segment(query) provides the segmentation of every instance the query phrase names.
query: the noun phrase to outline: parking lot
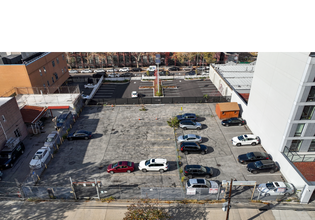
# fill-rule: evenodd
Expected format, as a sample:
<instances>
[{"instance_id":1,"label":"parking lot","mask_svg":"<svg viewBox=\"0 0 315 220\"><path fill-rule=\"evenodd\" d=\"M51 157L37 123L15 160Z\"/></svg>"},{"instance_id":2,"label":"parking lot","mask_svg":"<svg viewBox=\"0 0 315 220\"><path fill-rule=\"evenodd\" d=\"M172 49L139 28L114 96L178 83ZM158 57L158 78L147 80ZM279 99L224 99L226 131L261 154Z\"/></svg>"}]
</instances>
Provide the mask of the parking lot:
<instances>
[{"instance_id":1,"label":"parking lot","mask_svg":"<svg viewBox=\"0 0 315 220\"><path fill-rule=\"evenodd\" d=\"M210 179L220 181L234 179L255 181L259 183L270 181L281 181L281 172L272 173L252 174L247 171L246 166L237 163L237 155L253 151L263 151L262 145L236 147L232 145L231 138L242 134L251 133L247 126L223 127L215 113L215 104L184 104L182 105L146 105L147 111L139 111L140 106L93 107L86 107L72 130L83 129L94 132L94 137L90 140L83 140L65 141L41 178L40 185L51 185L62 186L69 185L71 176L74 181L90 181L99 180L105 186L122 186L157 187L180 187L181 183L176 163L177 156L175 138L183 134L197 134L203 137L204 143L209 149L206 155L194 154L185 155L179 152L183 166L187 164L198 164L214 168L214 176ZM196 113L199 117L199 122L203 124L203 129L199 131L177 129L175 137L173 129L168 126L166 122L170 117L185 112ZM137 169L139 161L152 158L166 158L170 164L170 170L164 173L154 172L143 173ZM108 165L123 160L135 162L136 170L130 174L126 173L109 174L105 171Z\"/></svg>"}]
</instances>

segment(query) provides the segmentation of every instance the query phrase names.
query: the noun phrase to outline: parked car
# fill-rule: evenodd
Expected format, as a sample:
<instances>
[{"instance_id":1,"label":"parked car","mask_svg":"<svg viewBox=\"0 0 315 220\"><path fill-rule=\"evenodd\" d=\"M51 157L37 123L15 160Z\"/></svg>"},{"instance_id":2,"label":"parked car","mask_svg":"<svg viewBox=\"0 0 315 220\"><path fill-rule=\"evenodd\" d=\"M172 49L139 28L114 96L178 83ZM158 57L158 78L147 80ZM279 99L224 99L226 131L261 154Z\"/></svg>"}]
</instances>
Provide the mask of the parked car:
<instances>
[{"instance_id":1,"label":"parked car","mask_svg":"<svg viewBox=\"0 0 315 220\"><path fill-rule=\"evenodd\" d=\"M252 173L255 174L262 172L268 172L273 173L279 170L279 168L277 164L274 161L270 160L261 160L259 161L253 162L248 164L247 166L247 170Z\"/></svg>"},{"instance_id":2,"label":"parked car","mask_svg":"<svg viewBox=\"0 0 315 220\"><path fill-rule=\"evenodd\" d=\"M78 73L78 71L76 70L71 69L73 70L69 70L69 73Z\"/></svg>"},{"instance_id":3,"label":"parked car","mask_svg":"<svg viewBox=\"0 0 315 220\"><path fill-rule=\"evenodd\" d=\"M141 72L143 70L140 68L134 68L130 71L137 72Z\"/></svg>"},{"instance_id":4,"label":"parked car","mask_svg":"<svg viewBox=\"0 0 315 220\"><path fill-rule=\"evenodd\" d=\"M24 145L20 140L19 138L9 138L6 143L4 147L0 153L0 167L1 169L12 168L19 157L23 154L25 150L25 146Z\"/></svg>"},{"instance_id":5,"label":"parked car","mask_svg":"<svg viewBox=\"0 0 315 220\"><path fill-rule=\"evenodd\" d=\"M45 147L49 147L51 150L58 142L59 144L59 135L57 131L53 131L52 133L47 136L46 141L44 144Z\"/></svg>"},{"instance_id":6,"label":"parked car","mask_svg":"<svg viewBox=\"0 0 315 220\"><path fill-rule=\"evenodd\" d=\"M89 95L81 94L82 99L90 99L90 96Z\"/></svg>"},{"instance_id":7,"label":"parked car","mask_svg":"<svg viewBox=\"0 0 315 220\"><path fill-rule=\"evenodd\" d=\"M91 84L88 84L84 85L84 88L93 88L97 85Z\"/></svg>"},{"instance_id":8,"label":"parked car","mask_svg":"<svg viewBox=\"0 0 315 220\"><path fill-rule=\"evenodd\" d=\"M181 142L180 147L181 152L182 152L186 155L190 153L201 153L203 155L207 153L207 147L204 145L200 145L199 143L189 142Z\"/></svg>"},{"instance_id":9,"label":"parked car","mask_svg":"<svg viewBox=\"0 0 315 220\"><path fill-rule=\"evenodd\" d=\"M202 137L199 136L194 134L186 134L188 135L183 135L178 137L178 141L179 143L184 142L194 142L201 143L202 141Z\"/></svg>"},{"instance_id":10,"label":"parked car","mask_svg":"<svg viewBox=\"0 0 315 220\"><path fill-rule=\"evenodd\" d=\"M192 71L186 72L185 75L196 75L196 73L193 69Z\"/></svg>"},{"instance_id":11,"label":"parked car","mask_svg":"<svg viewBox=\"0 0 315 220\"><path fill-rule=\"evenodd\" d=\"M67 140L80 139L84 139L86 140L91 138L92 136L92 132L83 130L78 130L73 133L69 134L67 138L69 139Z\"/></svg>"},{"instance_id":12,"label":"parked car","mask_svg":"<svg viewBox=\"0 0 315 220\"><path fill-rule=\"evenodd\" d=\"M118 72L118 69L108 69L107 72Z\"/></svg>"},{"instance_id":13,"label":"parked car","mask_svg":"<svg viewBox=\"0 0 315 220\"><path fill-rule=\"evenodd\" d=\"M128 72L129 70L129 68L127 67L122 67L124 68L121 68L120 67L119 72Z\"/></svg>"},{"instance_id":14,"label":"parked car","mask_svg":"<svg viewBox=\"0 0 315 220\"><path fill-rule=\"evenodd\" d=\"M193 70L193 66L187 66L189 67L184 67L183 70L186 71L192 71Z\"/></svg>"},{"instance_id":15,"label":"parked car","mask_svg":"<svg viewBox=\"0 0 315 220\"><path fill-rule=\"evenodd\" d=\"M29 164L29 167L32 169L38 169L44 166L45 162L50 155L50 148L48 147L42 147L36 152Z\"/></svg>"},{"instance_id":16,"label":"parked car","mask_svg":"<svg viewBox=\"0 0 315 220\"><path fill-rule=\"evenodd\" d=\"M55 128L56 130L64 126L65 122L71 118L72 116L72 115L71 111L63 111L62 114L60 114L57 118L55 122Z\"/></svg>"},{"instance_id":17,"label":"parked car","mask_svg":"<svg viewBox=\"0 0 315 220\"><path fill-rule=\"evenodd\" d=\"M176 116L179 121L188 119L194 121L198 120L197 119L197 118L196 114L190 113L184 113L186 114L178 115Z\"/></svg>"},{"instance_id":18,"label":"parked car","mask_svg":"<svg viewBox=\"0 0 315 220\"><path fill-rule=\"evenodd\" d=\"M187 176L190 180L193 177L197 176L201 177L210 178L213 174L213 170L211 168L202 166L200 165L186 165L184 168L184 172L183 172L185 176Z\"/></svg>"},{"instance_id":19,"label":"parked car","mask_svg":"<svg viewBox=\"0 0 315 220\"><path fill-rule=\"evenodd\" d=\"M201 123L192 121L193 120L182 120L181 122L180 120L179 127L185 130L190 129L195 129L200 130L202 127Z\"/></svg>"},{"instance_id":20,"label":"parked car","mask_svg":"<svg viewBox=\"0 0 315 220\"><path fill-rule=\"evenodd\" d=\"M284 195L286 196L291 195L295 193L295 188L293 185L293 184L285 182L269 182L267 183L263 183L258 185L257 189L259 192L266 196L275 195Z\"/></svg>"},{"instance_id":21,"label":"parked car","mask_svg":"<svg viewBox=\"0 0 315 220\"><path fill-rule=\"evenodd\" d=\"M257 136L250 134L246 134L238 136L232 138L231 140L233 145L239 146L246 145L251 145L255 146L255 145L260 143L260 138Z\"/></svg>"},{"instance_id":22,"label":"parked car","mask_svg":"<svg viewBox=\"0 0 315 220\"><path fill-rule=\"evenodd\" d=\"M178 67L172 67L168 68L168 71L179 71L181 69Z\"/></svg>"},{"instance_id":23,"label":"parked car","mask_svg":"<svg viewBox=\"0 0 315 220\"><path fill-rule=\"evenodd\" d=\"M133 73L127 72L128 73L121 74L120 77L132 77L135 75Z\"/></svg>"},{"instance_id":24,"label":"parked car","mask_svg":"<svg viewBox=\"0 0 315 220\"><path fill-rule=\"evenodd\" d=\"M95 72L93 73L99 73L104 72L105 74L106 70L102 69L97 69L93 71Z\"/></svg>"},{"instance_id":25,"label":"parked car","mask_svg":"<svg viewBox=\"0 0 315 220\"><path fill-rule=\"evenodd\" d=\"M88 69L84 69L86 70L81 70L81 73L92 73L92 70Z\"/></svg>"},{"instance_id":26,"label":"parked car","mask_svg":"<svg viewBox=\"0 0 315 220\"><path fill-rule=\"evenodd\" d=\"M270 159L268 154L263 152L250 152L246 154L242 154L238 156L238 162L242 164L250 163L251 162L255 162L261 160L268 160Z\"/></svg>"},{"instance_id":27,"label":"parked car","mask_svg":"<svg viewBox=\"0 0 315 220\"><path fill-rule=\"evenodd\" d=\"M134 171L134 162L125 161L121 161L113 164L110 164L107 168L107 172L112 174L117 173L126 172L130 173Z\"/></svg>"},{"instance_id":28,"label":"parked car","mask_svg":"<svg viewBox=\"0 0 315 220\"><path fill-rule=\"evenodd\" d=\"M118 77L119 77L119 74L113 73L111 74L110 74L107 76L111 78Z\"/></svg>"},{"instance_id":29,"label":"parked car","mask_svg":"<svg viewBox=\"0 0 315 220\"><path fill-rule=\"evenodd\" d=\"M138 96L138 95L137 91L132 91L131 96L133 98L137 98Z\"/></svg>"},{"instance_id":30,"label":"parked car","mask_svg":"<svg viewBox=\"0 0 315 220\"><path fill-rule=\"evenodd\" d=\"M199 189L200 188L207 188L205 189L213 188L217 188L218 190L218 183L214 181L210 181L205 179L189 179L186 183L186 189L193 188Z\"/></svg>"},{"instance_id":31,"label":"parked car","mask_svg":"<svg viewBox=\"0 0 315 220\"><path fill-rule=\"evenodd\" d=\"M166 159L157 158L155 159L144 160L139 163L139 167L138 167L142 172L153 171L159 171L161 173L168 170L168 163Z\"/></svg>"},{"instance_id":32,"label":"parked car","mask_svg":"<svg viewBox=\"0 0 315 220\"><path fill-rule=\"evenodd\" d=\"M232 126L239 125L239 126L247 124L245 123L247 122L243 119L241 118L237 118L233 117L235 118L231 118L223 120L222 120L221 124L224 126Z\"/></svg>"},{"instance_id":33,"label":"parked car","mask_svg":"<svg viewBox=\"0 0 315 220\"><path fill-rule=\"evenodd\" d=\"M106 77L106 73L105 72L103 73L96 73L91 76L94 78L101 78L102 76Z\"/></svg>"},{"instance_id":34,"label":"parked car","mask_svg":"<svg viewBox=\"0 0 315 220\"><path fill-rule=\"evenodd\" d=\"M167 76L171 74L167 71L159 71L159 76Z\"/></svg>"},{"instance_id":35,"label":"parked car","mask_svg":"<svg viewBox=\"0 0 315 220\"><path fill-rule=\"evenodd\" d=\"M202 71L206 70L206 68L202 66L200 66L196 68L198 69L196 70Z\"/></svg>"}]
</instances>

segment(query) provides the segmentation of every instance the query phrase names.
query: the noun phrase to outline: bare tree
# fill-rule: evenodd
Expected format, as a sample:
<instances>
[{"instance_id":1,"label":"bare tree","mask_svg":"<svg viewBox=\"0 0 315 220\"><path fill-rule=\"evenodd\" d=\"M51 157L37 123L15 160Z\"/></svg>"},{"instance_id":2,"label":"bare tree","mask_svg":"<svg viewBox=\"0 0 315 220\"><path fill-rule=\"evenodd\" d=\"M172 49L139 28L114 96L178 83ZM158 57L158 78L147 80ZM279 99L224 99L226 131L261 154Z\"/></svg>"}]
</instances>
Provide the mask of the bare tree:
<instances>
[{"instance_id":1,"label":"bare tree","mask_svg":"<svg viewBox=\"0 0 315 220\"><path fill-rule=\"evenodd\" d=\"M75 57L71 56L70 57L70 52L66 52L67 61L67 65L71 68L69 69L72 69L72 64L74 64L76 60Z\"/></svg>"}]
</instances>

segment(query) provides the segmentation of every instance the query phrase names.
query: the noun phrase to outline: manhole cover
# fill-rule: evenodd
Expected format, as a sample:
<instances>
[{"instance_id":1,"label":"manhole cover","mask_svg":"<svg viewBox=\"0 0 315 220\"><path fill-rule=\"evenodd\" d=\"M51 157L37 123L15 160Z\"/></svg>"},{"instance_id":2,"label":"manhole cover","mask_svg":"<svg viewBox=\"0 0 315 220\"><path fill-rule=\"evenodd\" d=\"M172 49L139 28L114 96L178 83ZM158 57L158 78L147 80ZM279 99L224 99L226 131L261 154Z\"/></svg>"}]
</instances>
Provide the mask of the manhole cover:
<instances>
[{"instance_id":1,"label":"manhole cover","mask_svg":"<svg viewBox=\"0 0 315 220\"><path fill-rule=\"evenodd\" d=\"M71 165L75 164L75 161L71 161L70 163L69 161L69 165Z\"/></svg>"}]
</instances>

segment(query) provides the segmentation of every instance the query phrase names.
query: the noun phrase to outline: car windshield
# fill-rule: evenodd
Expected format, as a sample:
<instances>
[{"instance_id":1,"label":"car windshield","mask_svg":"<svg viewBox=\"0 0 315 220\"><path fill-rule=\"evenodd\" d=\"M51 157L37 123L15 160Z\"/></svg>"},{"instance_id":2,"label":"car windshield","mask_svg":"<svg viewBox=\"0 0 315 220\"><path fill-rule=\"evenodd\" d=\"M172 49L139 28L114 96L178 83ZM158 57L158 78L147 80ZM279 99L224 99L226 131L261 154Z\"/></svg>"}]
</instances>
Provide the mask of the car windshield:
<instances>
[{"instance_id":1,"label":"car windshield","mask_svg":"<svg viewBox=\"0 0 315 220\"><path fill-rule=\"evenodd\" d=\"M146 160L148 161L145 161L145 165L148 166L150 164L150 160Z\"/></svg>"},{"instance_id":2,"label":"car windshield","mask_svg":"<svg viewBox=\"0 0 315 220\"><path fill-rule=\"evenodd\" d=\"M261 168L263 164L262 165L261 161L257 161L256 160L255 165L257 168Z\"/></svg>"},{"instance_id":3,"label":"car windshield","mask_svg":"<svg viewBox=\"0 0 315 220\"><path fill-rule=\"evenodd\" d=\"M253 153L251 152L252 153L247 153L246 155L248 159L254 159L255 157Z\"/></svg>"},{"instance_id":4,"label":"car windshield","mask_svg":"<svg viewBox=\"0 0 315 220\"><path fill-rule=\"evenodd\" d=\"M238 137L239 140L244 140L244 139L243 135L239 136Z\"/></svg>"},{"instance_id":5,"label":"car windshield","mask_svg":"<svg viewBox=\"0 0 315 220\"><path fill-rule=\"evenodd\" d=\"M54 139L52 138L47 138L46 142L53 142Z\"/></svg>"},{"instance_id":6,"label":"car windshield","mask_svg":"<svg viewBox=\"0 0 315 220\"><path fill-rule=\"evenodd\" d=\"M274 189L275 187L273 183L272 182L270 183L266 183L266 187L270 190Z\"/></svg>"},{"instance_id":7,"label":"car windshield","mask_svg":"<svg viewBox=\"0 0 315 220\"><path fill-rule=\"evenodd\" d=\"M196 125L196 123L192 121L193 125Z\"/></svg>"},{"instance_id":8,"label":"car windshield","mask_svg":"<svg viewBox=\"0 0 315 220\"><path fill-rule=\"evenodd\" d=\"M57 119L57 123L63 123L65 121L62 119Z\"/></svg>"},{"instance_id":9,"label":"car windshield","mask_svg":"<svg viewBox=\"0 0 315 220\"><path fill-rule=\"evenodd\" d=\"M200 136L196 135L196 138L198 139L202 138Z\"/></svg>"},{"instance_id":10,"label":"car windshield","mask_svg":"<svg viewBox=\"0 0 315 220\"><path fill-rule=\"evenodd\" d=\"M290 184L286 183L283 184L285 184L287 189L291 189L291 188Z\"/></svg>"},{"instance_id":11,"label":"car windshield","mask_svg":"<svg viewBox=\"0 0 315 220\"><path fill-rule=\"evenodd\" d=\"M188 135L184 135L183 138L183 139L187 139L188 137Z\"/></svg>"},{"instance_id":12,"label":"car windshield","mask_svg":"<svg viewBox=\"0 0 315 220\"><path fill-rule=\"evenodd\" d=\"M116 163L112 165L112 168L116 168L118 165L118 163Z\"/></svg>"},{"instance_id":13,"label":"car windshield","mask_svg":"<svg viewBox=\"0 0 315 220\"><path fill-rule=\"evenodd\" d=\"M127 164L130 168L132 166L132 162L128 162Z\"/></svg>"},{"instance_id":14,"label":"car windshield","mask_svg":"<svg viewBox=\"0 0 315 220\"><path fill-rule=\"evenodd\" d=\"M33 160L40 160L42 157L42 155L34 155Z\"/></svg>"},{"instance_id":15,"label":"car windshield","mask_svg":"<svg viewBox=\"0 0 315 220\"><path fill-rule=\"evenodd\" d=\"M201 165L201 170L204 172L206 172L206 168L202 166Z\"/></svg>"},{"instance_id":16,"label":"car windshield","mask_svg":"<svg viewBox=\"0 0 315 220\"><path fill-rule=\"evenodd\" d=\"M211 188L211 183L210 182L206 180L206 184L208 188Z\"/></svg>"},{"instance_id":17,"label":"car windshield","mask_svg":"<svg viewBox=\"0 0 315 220\"><path fill-rule=\"evenodd\" d=\"M0 154L0 158L6 158L10 159L11 158L11 154Z\"/></svg>"}]
</instances>

